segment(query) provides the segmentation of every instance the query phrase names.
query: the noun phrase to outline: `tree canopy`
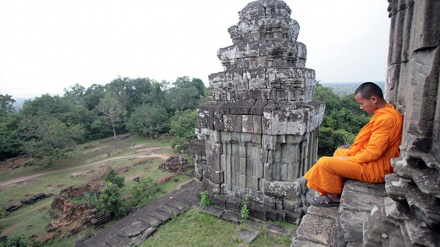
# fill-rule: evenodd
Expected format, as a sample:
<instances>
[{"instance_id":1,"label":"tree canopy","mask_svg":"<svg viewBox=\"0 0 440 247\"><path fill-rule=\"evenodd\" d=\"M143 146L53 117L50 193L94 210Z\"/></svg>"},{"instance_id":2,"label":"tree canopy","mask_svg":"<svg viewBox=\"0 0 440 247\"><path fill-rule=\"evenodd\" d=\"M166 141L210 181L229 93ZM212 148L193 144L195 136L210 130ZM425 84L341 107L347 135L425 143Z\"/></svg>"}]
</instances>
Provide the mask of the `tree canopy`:
<instances>
[{"instance_id":1,"label":"tree canopy","mask_svg":"<svg viewBox=\"0 0 440 247\"><path fill-rule=\"evenodd\" d=\"M64 158L63 154L65 149L70 148L77 143L108 137L116 138L120 134L131 132L152 137L157 135L168 134L173 136L173 148L179 153L188 153L188 144L195 136L195 128L197 124L197 107L208 101L212 88L206 88L202 80L184 76L176 78L175 82L157 81L147 78L135 78L119 77L104 85L94 84L87 88L77 84L65 89L63 96L45 94L30 100L25 101L20 111L15 111L14 106L15 100L9 95L0 95L0 160L24 154L30 155L34 160L34 164L46 165L56 163ZM369 121L370 116L360 110L352 94L342 95L335 94L332 89L325 87L318 83L316 87L315 98L326 102L326 109L323 123L320 128L319 155L330 155L338 146L351 143L361 127Z\"/></svg>"}]
</instances>

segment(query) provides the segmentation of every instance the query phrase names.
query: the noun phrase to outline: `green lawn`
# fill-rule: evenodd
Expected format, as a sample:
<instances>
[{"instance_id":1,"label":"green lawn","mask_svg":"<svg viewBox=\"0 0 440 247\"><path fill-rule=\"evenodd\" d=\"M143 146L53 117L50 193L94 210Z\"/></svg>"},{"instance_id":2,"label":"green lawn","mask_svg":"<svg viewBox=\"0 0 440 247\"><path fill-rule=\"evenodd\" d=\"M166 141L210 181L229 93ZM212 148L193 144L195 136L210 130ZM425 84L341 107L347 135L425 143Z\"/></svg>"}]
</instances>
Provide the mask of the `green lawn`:
<instances>
[{"instance_id":1,"label":"green lawn","mask_svg":"<svg viewBox=\"0 0 440 247\"><path fill-rule=\"evenodd\" d=\"M91 182L96 183L102 183L102 176L110 166L117 171L118 175L126 178L125 185L121 190L122 198L131 196L131 187L135 185L132 178L136 177L157 179L165 176L174 175L174 179L160 185L164 192L155 196L150 201L162 196L174 190L182 183L191 179L183 173L177 174L163 171L157 167L169 157L175 155L170 147L170 138L152 139L135 135L126 135L117 140L109 139L94 141L80 145L68 153L71 158L54 166L45 168L24 166L15 169L5 168L0 169L0 183L9 183L9 185L0 187L0 208L13 204L19 203L21 199L40 193L48 193L59 194L62 189L76 185L84 185ZM5 216L0 213L0 235L25 235L28 239L32 236L40 237L47 234L44 227L54 220L49 213L54 196L42 200L32 205L27 205ZM89 229L76 235L69 239L63 237L60 241L59 237L70 228L66 226L48 246L73 246L77 238L89 231L94 233L100 229ZM82 203L86 201L81 196L72 200L76 203ZM10 183L14 179L20 179L20 182Z\"/></svg>"},{"instance_id":2,"label":"green lawn","mask_svg":"<svg viewBox=\"0 0 440 247\"><path fill-rule=\"evenodd\" d=\"M288 236L279 237L271 234L263 229L256 229L244 223L239 225L222 220L208 214L200 212L198 209L193 208L176 217L169 222L162 226L150 237L138 246L144 247L167 246L208 246L213 247L236 246L290 246L292 239ZM247 245L237 238L239 234L237 231L240 228L245 228L254 229L260 231L260 235L249 245ZM291 224L285 224L283 225L291 231L295 226Z\"/></svg>"},{"instance_id":3,"label":"green lawn","mask_svg":"<svg viewBox=\"0 0 440 247\"><path fill-rule=\"evenodd\" d=\"M131 134L118 140L108 139L90 142L80 145L74 150L70 151L71 158L53 167L40 168L22 166L16 169L4 168L0 171L0 183L4 183L9 181L27 176L36 176L21 182L0 187L0 208L19 202L22 198L39 193L48 193L59 194L62 189L75 185L83 185L90 182L102 183L102 176L110 165L121 176L125 178L125 187L122 188L121 193L124 197L130 196L131 187L135 185L133 178L138 176L155 180L165 176L174 175L174 179L162 184L163 193L155 195L150 201L158 198L176 189L181 184L192 179L183 173L175 174L160 170L159 165L169 157L175 155L170 147L170 140L166 138L160 139L151 139ZM158 229L154 235L143 242L140 246L286 246L290 246L290 237L277 237L273 236L263 229L259 229L260 235L252 244L246 245L237 239L239 227L250 228L247 224L239 225L221 220L201 212L196 209L191 209L187 212L176 217ZM39 201L32 205L27 205L7 216L0 216L0 235L19 235L41 237L48 234L44 227L54 220L49 213L54 196ZM96 234L100 229L89 228L69 238L67 236L70 227L66 227L44 246L74 246L77 239L89 233ZM72 200L76 203L82 203L86 201L81 196ZM291 229L295 226L286 224L287 228ZM108 226L115 221L107 223Z\"/></svg>"}]
</instances>

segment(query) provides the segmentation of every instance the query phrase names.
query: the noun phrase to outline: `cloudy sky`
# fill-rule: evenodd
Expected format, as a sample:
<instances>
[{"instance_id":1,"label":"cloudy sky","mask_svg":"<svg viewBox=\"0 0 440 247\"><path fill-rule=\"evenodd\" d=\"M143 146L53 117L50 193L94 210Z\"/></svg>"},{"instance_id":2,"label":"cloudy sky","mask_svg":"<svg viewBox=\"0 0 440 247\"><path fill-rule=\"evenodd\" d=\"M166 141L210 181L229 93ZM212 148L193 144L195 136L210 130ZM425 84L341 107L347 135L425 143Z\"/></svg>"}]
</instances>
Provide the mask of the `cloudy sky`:
<instances>
[{"instance_id":1,"label":"cloudy sky","mask_svg":"<svg viewBox=\"0 0 440 247\"><path fill-rule=\"evenodd\" d=\"M233 44L226 29L238 23L238 11L242 10L250 0L48 0L0 0L0 94L9 94L15 98L37 96L46 93L62 95L64 89L78 83L86 88L95 83L103 85L121 76L133 78L146 77L159 81L164 80L172 82L178 77L185 76L200 78L208 85L208 75L223 70L216 50ZM301 27L298 40L306 44L308 51L306 67L316 70L316 79L324 82L385 81L388 47L388 35L390 23L387 12L388 0L285 0L292 10L292 18L298 21Z\"/></svg>"}]
</instances>

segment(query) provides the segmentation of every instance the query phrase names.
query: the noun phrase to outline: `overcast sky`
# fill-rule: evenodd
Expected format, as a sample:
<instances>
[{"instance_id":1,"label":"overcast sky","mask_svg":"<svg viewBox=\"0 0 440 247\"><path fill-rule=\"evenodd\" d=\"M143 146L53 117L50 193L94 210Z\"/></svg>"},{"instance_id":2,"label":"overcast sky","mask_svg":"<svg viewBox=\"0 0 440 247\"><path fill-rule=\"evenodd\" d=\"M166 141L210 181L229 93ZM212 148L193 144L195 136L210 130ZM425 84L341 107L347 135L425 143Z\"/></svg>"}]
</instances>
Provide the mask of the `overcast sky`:
<instances>
[{"instance_id":1,"label":"overcast sky","mask_svg":"<svg viewBox=\"0 0 440 247\"><path fill-rule=\"evenodd\" d=\"M58 0L0 0L0 94L9 94L15 98L37 96L46 93L63 95L64 89L78 83L86 88L95 83L104 85L121 76L131 78L146 77L159 81L165 80L172 82L178 77L187 76L202 79L208 87L208 75L223 70L216 50L233 44L226 29L238 23L238 13L250 0ZM298 21L301 28L297 39L307 45L308 55L306 67L316 70L316 79L325 82L385 81L390 21L387 15L388 0L286 0L292 11L292 18Z\"/></svg>"}]
</instances>

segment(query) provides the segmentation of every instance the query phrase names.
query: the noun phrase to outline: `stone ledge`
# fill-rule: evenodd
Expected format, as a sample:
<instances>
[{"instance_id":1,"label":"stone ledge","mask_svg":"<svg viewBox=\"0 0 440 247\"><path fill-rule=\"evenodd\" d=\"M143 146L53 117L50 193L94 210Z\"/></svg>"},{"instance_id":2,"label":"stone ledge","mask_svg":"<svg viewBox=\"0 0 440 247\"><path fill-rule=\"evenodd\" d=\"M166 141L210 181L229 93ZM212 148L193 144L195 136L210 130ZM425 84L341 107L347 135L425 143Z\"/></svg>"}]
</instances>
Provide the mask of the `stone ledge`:
<instances>
[{"instance_id":1,"label":"stone ledge","mask_svg":"<svg viewBox=\"0 0 440 247\"><path fill-rule=\"evenodd\" d=\"M376 184L365 183L351 180L347 180L345 184L341 197L341 204L337 207L329 207L331 208L310 206L300 225L297 230L297 236L293 238L291 247L308 246L362 246L364 230L364 224L371 212L373 208L380 208L386 196L385 187L384 183Z\"/></svg>"}]
</instances>

